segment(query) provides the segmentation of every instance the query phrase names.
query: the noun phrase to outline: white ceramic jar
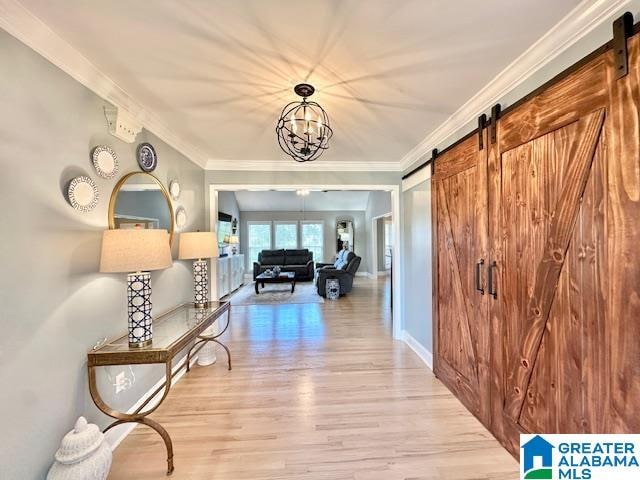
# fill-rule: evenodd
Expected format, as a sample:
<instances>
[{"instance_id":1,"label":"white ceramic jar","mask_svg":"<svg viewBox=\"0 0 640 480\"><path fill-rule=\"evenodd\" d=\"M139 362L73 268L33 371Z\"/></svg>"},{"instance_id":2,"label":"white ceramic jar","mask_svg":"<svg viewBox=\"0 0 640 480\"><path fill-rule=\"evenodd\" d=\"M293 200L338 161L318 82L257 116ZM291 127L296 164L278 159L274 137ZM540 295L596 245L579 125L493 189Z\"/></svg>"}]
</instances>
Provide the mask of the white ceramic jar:
<instances>
[{"instance_id":1,"label":"white ceramic jar","mask_svg":"<svg viewBox=\"0 0 640 480\"><path fill-rule=\"evenodd\" d=\"M72 430L65 435L58 450L55 455L55 461L48 473L47 480L105 480L109 472L112 460L112 454L110 446L105 440L104 435L95 424L88 424L84 417L80 417Z\"/></svg>"}]
</instances>

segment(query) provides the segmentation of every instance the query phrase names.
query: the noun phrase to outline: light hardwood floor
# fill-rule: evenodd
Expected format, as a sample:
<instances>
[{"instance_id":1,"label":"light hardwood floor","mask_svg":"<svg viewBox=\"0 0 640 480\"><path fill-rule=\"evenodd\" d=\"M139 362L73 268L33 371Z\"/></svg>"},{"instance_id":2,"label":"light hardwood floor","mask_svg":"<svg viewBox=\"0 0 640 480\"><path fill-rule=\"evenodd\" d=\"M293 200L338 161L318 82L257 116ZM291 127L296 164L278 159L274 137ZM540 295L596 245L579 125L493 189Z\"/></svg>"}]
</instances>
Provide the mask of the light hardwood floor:
<instances>
[{"instance_id":1,"label":"light hardwood floor","mask_svg":"<svg viewBox=\"0 0 640 480\"><path fill-rule=\"evenodd\" d=\"M165 402L152 417L164 425L174 440L176 470L171 479L267 480L443 480L512 480L517 477L518 464L436 378L405 344L391 339L387 281L358 278L353 293L337 301L320 304L233 307L232 325L226 339L233 353L233 371L227 371L222 350L217 365L195 368L176 385ZM157 433L140 425L116 450L110 479L160 479L165 477L165 449Z\"/></svg>"}]
</instances>

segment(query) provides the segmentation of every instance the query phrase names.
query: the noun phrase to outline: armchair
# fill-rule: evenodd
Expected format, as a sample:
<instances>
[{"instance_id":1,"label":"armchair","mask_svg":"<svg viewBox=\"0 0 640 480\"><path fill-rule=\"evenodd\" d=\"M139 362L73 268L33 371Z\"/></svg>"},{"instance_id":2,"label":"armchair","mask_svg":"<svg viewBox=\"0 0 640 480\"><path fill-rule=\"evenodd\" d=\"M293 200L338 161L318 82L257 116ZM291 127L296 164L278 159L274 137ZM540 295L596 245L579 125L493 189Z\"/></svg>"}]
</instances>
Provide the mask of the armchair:
<instances>
[{"instance_id":1,"label":"armchair","mask_svg":"<svg viewBox=\"0 0 640 480\"><path fill-rule=\"evenodd\" d=\"M338 278L340 285L340 294L342 295L351 292L354 278L362 258L349 251L346 255L346 265L342 268L337 268L331 264L317 270L317 291L320 296L326 297L326 282L328 278Z\"/></svg>"}]
</instances>

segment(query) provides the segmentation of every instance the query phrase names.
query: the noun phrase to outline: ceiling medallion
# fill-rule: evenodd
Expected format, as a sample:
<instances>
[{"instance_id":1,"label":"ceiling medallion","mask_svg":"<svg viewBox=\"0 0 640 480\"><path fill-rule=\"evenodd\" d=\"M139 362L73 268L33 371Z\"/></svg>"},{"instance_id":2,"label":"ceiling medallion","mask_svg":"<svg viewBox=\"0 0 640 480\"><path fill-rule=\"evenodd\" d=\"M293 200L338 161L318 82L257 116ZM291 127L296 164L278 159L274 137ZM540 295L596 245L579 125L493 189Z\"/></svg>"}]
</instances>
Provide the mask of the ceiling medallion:
<instances>
[{"instance_id":1,"label":"ceiling medallion","mask_svg":"<svg viewBox=\"0 0 640 480\"><path fill-rule=\"evenodd\" d=\"M318 103L306 100L316 91L312 85L303 83L295 86L293 91L302 98L302 101L291 102L284 107L277 124L276 129L279 144L282 150L298 162L315 161L328 147L328 143L333 133L329 123L328 115Z\"/></svg>"}]
</instances>

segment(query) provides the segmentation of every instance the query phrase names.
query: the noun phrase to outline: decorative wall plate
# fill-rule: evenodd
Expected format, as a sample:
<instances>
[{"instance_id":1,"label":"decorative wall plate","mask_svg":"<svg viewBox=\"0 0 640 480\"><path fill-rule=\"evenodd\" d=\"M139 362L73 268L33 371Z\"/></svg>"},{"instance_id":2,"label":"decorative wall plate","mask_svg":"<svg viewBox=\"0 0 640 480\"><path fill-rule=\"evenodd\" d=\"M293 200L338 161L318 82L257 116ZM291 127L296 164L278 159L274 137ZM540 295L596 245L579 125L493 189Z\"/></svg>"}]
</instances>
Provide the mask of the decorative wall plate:
<instances>
[{"instance_id":1,"label":"decorative wall plate","mask_svg":"<svg viewBox=\"0 0 640 480\"><path fill-rule=\"evenodd\" d=\"M152 172L156 168L157 164L157 155L153 146L149 143L141 143L137 148L137 160L140 167L143 171L148 172Z\"/></svg>"},{"instance_id":2,"label":"decorative wall plate","mask_svg":"<svg viewBox=\"0 0 640 480\"><path fill-rule=\"evenodd\" d=\"M179 198L181 189L180 185L177 179L175 179L170 182L169 187L169 191L171 196L173 200L177 200Z\"/></svg>"},{"instance_id":3,"label":"decorative wall plate","mask_svg":"<svg viewBox=\"0 0 640 480\"><path fill-rule=\"evenodd\" d=\"M185 226L187 222L187 215L185 210L182 206L177 208L175 216L176 224L177 228L181 228Z\"/></svg>"},{"instance_id":4,"label":"decorative wall plate","mask_svg":"<svg viewBox=\"0 0 640 480\"><path fill-rule=\"evenodd\" d=\"M82 212L88 212L93 210L97 204L99 199L99 192L97 186L93 180L86 176L78 176L71 181L68 188L68 198L73 208Z\"/></svg>"},{"instance_id":5,"label":"decorative wall plate","mask_svg":"<svg viewBox=\"0 0 640 480\"><path fill-rule=\"evenodd\" d=\"M94 147L92 154L92 161L97 173L101 178L110 179L114 177L117 174L119 167L117 156L114 150L108 146L104 145Z\"/></svg>"}]
</instances>

